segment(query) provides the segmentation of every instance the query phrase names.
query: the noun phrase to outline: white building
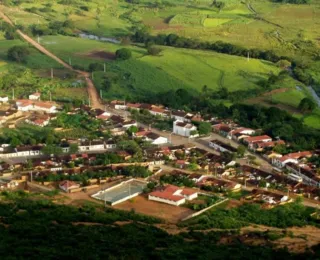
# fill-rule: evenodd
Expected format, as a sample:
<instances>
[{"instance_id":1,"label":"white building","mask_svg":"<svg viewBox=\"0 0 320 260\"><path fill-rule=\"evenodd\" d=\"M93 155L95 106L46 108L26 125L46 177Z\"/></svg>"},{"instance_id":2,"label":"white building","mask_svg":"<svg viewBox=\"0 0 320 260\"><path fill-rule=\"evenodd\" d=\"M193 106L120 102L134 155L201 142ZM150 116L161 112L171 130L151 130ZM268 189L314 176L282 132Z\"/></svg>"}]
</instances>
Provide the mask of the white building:
<instances>
[{"instance_id":1,"label":"white building","mask_svg":"<svg viewBox=\"0 0 320 260\"><path fill-rule=\"evenodd\" d=\"M28 100L17 100L16 103L17 109L20 111L26 112L31 111L36 111L50 113L55 113L57 112L56 108L57 109L56 105L50 102L44 102Z\"/></svg>"},{"instance_id":2,"label":"white building","mask_svg":"<svg viewBox=\"0 0 320 260\"><path fill-rule=\"evenodd\" d=\"M104 140L95 140L91 141L84 141L80 142L79 146L79 150L80 152L93 151L102 151L106 150L105 145L105 144Z\"/></svg>"},{"instance_id":3,"label":"white building","mask_svg":"<svg viewBox=\"0 0 320 260\"><path fill-rule=\"evenodd\" d=\"M5 103L7 103L9 100L8 96L0 96L0 102Z\"/></svg>"},{"instance_id":4,"label":"white building","mask_svg":"<svg viewBox=\"0 0 320 260\"><path fill-rule=\"evenodd\" d=\"M187 114L186 112L178 110L174 111L171 111L171 118L174 118L172 119L177 120L183 122L185 121L185 117Z\"/></svg>"},{"instance_id":5,"label":"white building","mask_svg":"<svg viewBox=\"0 0 320 260\"><path fill-rule=\"evenodd\" d=\"M37 93L34 93L30 95L29 96L29 100L40 100L41 94L39 92L35 92Z\"/></svg>"},{"instance_id":6,"label":"white building","mask_svg":"<svg viewBox=\"0 0 320 260\"><path fill-rule=\"evenodd\" d=\"M168 143L168 139L165 137L163 137L157 134L150 132L145 135L145 139L146 141L150 141L153 145L159 145L166 144Z\"/></svg>"},{"instance_id":7,"label":"white building","mask_svg":"<svg viewBox=\"0 0 320 260\"><path fill-rule=\"evenodd\" d=\"M148 196L148 199L151 200L160 202L176 206L178 206L186 202L186 200L192 200L198 197L198 194L196 190L187 188L180 188L176 186L171 185L167 185L163 190L151 192Z\"/></svg>"},{"instance_id":8,"label":"white building","mask_svg":"<svg viewBox=\"0 0 320 260\"><path fill-rule=\"evenodd\" d=\"M197 134L190 134L194 131L197 131L197 127L190 123L183 122L178 120L176 120L173 124L173 133L175 133L175 134L187 137L195 137L199 135Z\"/></svg>"},{"instance_id":9,"label":"white building","mask_svg":"<svg viewBox=\"0 0 320 260\"><path fill-rule=\"evenodd\" d=\"M210 147L220 152L226 152L233 153L237 152L237 149L233 147L230 145L225 144L217 140L211 140L209 143L209 147Z\"/></svg>"},{"instance_id":10,"label":"white building","mask_svg":"<svg viewBox=\"0 0 320 260\"><path fill-rule=\"evenodd\" d=\"M0 153L0 158L5 158L24 157L37 156L42 154L41 150L42 148L42 146L20 146L22 147L10 148L12 147L7 147L3 149L2 153Z\"/></svg>"}]
</instances>

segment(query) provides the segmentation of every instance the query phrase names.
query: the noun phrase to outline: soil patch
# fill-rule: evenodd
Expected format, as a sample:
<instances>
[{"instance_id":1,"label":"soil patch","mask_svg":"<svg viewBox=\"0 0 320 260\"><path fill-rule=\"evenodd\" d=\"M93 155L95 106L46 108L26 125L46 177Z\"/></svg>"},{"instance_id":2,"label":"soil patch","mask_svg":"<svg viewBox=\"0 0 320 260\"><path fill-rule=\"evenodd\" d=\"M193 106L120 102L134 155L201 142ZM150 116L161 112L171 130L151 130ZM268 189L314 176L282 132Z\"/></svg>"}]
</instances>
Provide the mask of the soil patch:
<instances>
[{"instance_id":1,"label":"soil patch","mask_svg":"<svg viewBox=\"0 0 320 260\"><path fill-rule=\"evenodd\" d=\"M115 60L116 58L116 57L115 53L102 51L93 51L84 55L91 58L99 59L110 60Z\"/></svg>"},{"instance_id":2,"label":"soil patch","mask_svg":"<svg viewBox=\"0 0 320 260\"><path fill-rule=\"evenodd\" d=\"M132 199L119 204L114 206L114 208L125 210L134 210L135 212L160 218L164 219L171 223L176 223L180 220L195 212L190 209L182 207L175 206L148 200L146 196L141 195Z\"/></svg>"}]
</instances>

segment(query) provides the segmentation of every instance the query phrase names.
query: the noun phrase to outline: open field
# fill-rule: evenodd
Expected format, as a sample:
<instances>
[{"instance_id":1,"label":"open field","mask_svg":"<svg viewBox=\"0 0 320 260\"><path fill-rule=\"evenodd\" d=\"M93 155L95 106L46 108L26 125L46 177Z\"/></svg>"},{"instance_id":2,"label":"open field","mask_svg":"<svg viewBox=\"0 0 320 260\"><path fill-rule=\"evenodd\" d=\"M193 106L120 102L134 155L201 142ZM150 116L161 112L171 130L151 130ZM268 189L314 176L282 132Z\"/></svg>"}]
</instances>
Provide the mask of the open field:
<instances>
[{"instance_id":1,"label":"open field","mask_svg":"<svg viewBox=\"0 0 320 260\"><path fill-rule=\"evenodd\" d=\"M175 206L148 200L145 196L139 195L131 200L121 203L115 206L115 208L125 210L133 210L137 213L139 213L156 217L161 218L169 222L174 223L178 222L178 221L194 212L190 209L183 207L179 207Z\"/></svg>"}]
</instances>

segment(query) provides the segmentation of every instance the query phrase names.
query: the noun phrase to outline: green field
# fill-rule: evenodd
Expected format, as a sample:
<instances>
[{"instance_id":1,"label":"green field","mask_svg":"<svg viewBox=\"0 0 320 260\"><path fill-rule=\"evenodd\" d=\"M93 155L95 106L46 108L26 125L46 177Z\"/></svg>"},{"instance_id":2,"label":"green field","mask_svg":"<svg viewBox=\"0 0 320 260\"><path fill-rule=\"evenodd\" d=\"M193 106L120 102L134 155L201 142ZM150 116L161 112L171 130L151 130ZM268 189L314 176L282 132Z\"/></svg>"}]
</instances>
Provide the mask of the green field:
<instances>
[{"instance_id":1,"label":"green field","mask_svg":"<svg viewBox=\"0 0 320 260\"><path fill-rule=\"evenodd\" d=\"M272 97L273 102L283 104L297 108L299 104L302 99L308 96L303 90L299 90L294 89L281 93L273 94Z\"/></svg>"}]
</instances>

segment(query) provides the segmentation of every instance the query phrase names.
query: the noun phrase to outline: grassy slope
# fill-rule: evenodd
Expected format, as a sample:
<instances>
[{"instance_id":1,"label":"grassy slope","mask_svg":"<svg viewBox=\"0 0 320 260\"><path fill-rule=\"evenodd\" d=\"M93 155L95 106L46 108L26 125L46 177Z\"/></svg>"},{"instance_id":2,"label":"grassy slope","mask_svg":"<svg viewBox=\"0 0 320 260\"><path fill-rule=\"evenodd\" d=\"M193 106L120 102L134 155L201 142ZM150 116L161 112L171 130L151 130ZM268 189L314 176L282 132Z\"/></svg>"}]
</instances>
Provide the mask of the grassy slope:
<instances>
[{"instance_id":1,"label":"grassy slope","mask_svg":"<svg viewBox=\"0 0 320 260\"><path fill-rule=\"evenodd\" d=\"M131 78L120 84L123 89L111 89L118 95L129 90L125 86L129 84L134 86L129 89L138 94L140 91L161 92L171 89L186 88L200 91L204 84L210 88L217 89L223 85L231 91L258 87L255 83L260 79L266 78L270 72L278 73L279 69L272 64L252 59L248 62L245 58L209 52L183 49L165 48L160 56L152 56L146 55L146 49L135 47L129 47L133 52L133 56L132 60L123 62L109 61L89 57L88 54L94 51L114 52L118 49L124 46L85 39L60 36L47 36L42 38L42 44L67 62L70 56L72 60L72 64L88 66L91 62L106 62L108 65L108 70L122 75L129 72ZM97 73L97 82L99 85L99 76L102 73Z\"/></svg>"}]
</instances>

